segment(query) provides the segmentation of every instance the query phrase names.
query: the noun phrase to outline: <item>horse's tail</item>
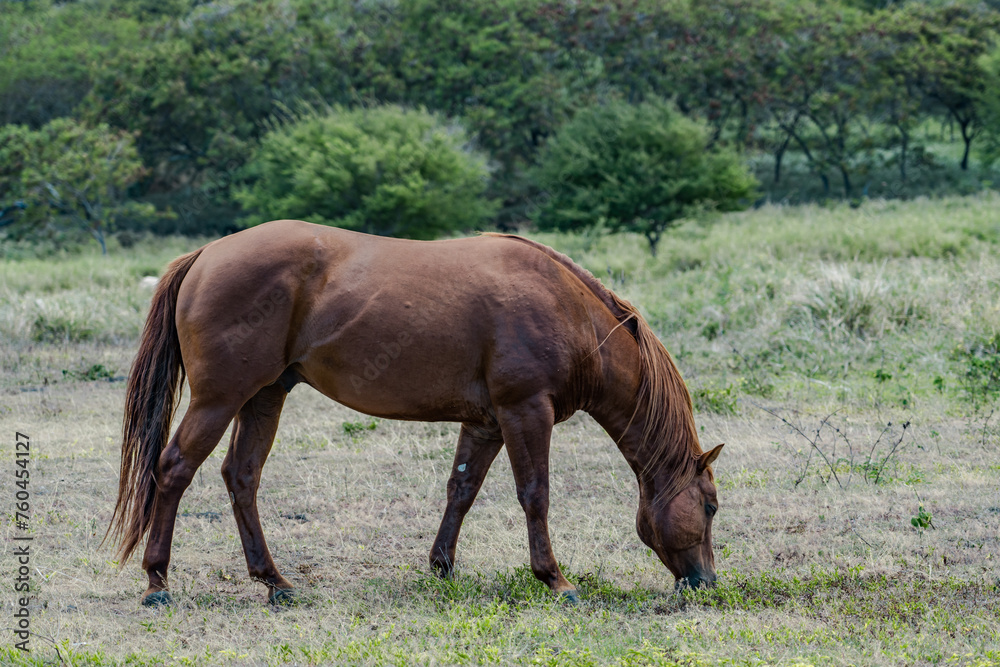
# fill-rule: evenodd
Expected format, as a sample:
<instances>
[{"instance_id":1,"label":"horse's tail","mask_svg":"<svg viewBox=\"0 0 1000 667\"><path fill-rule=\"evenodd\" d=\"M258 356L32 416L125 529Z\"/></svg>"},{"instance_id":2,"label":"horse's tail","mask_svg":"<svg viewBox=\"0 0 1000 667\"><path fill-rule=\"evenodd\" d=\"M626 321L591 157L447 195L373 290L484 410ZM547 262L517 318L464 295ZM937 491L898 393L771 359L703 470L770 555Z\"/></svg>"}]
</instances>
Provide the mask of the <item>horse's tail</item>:
<instances>
[{"instance_id":1,"label":"horse's tail","mask_svg":"<svg viewBox=\"0 0 1000 667\"><path fill-rule=\"evenodd\" d=\"M127 562L150 526L157 483L158 460L167 443L178 394L185 375L175 320L177 298L180 286L189 270L204 249L202 248L173 261L158 284L141 338L139 349L128 379L123 424L122 456L117 503L105 539L110 536L118 544L118 561L120 566Z\"/></svg>"}]
</instances>

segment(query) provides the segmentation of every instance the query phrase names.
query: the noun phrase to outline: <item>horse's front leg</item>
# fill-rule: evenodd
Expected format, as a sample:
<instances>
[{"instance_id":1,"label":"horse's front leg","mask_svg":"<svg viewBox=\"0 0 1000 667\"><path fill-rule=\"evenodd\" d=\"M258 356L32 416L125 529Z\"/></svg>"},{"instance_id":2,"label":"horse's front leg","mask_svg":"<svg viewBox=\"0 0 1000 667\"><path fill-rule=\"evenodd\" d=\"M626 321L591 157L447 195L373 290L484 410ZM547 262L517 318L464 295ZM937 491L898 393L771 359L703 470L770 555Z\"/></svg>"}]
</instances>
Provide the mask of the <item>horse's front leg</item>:
<instances>
[{"instance_id":1,"label":"horse's front leg","mask_svg":"<svg viewBox=\"0 0 1000 667\"><path fill-rule=\"evenodd\" d=\"M500 424L515 478L518 499L526 515L532 572L538 579L571 602L578 600L575 587L566 580L559 568L553 553L547 522L549 502L549 459L550 439L554 421L554 411L550 400L546 397L540 397L514 407L497 411Z\"/></svg>"},{"instance_id":2,"label":"horse's front leg","mask_svg":"<svg viewBox=\"0 0 1000 667\"><path fill-rule=\"evenodd\" d=\"M463 519L473 504L492 462L503 445L503 440L499 430L490 431L463 425L455 455L452 471L447 487L447 506L430 555L430 565L443 576L450 576L454 569L456 546Z\"/></svg>"}]
</instances>

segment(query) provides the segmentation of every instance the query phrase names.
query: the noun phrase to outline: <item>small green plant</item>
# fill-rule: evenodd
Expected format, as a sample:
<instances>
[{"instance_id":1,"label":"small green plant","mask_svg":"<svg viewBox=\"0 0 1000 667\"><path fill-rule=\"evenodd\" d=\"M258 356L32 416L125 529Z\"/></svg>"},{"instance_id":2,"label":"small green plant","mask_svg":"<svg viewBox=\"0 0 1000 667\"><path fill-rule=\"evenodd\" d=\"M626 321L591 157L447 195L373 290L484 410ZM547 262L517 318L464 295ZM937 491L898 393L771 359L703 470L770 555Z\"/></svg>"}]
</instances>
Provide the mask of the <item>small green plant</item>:
<instances>
[{"instance_id":1,"label":"small green plant","mask_svg":"<svg viewBox=\"0 0 1000 667\"><path fill-rule=\"evenodd\" d=\"M710 341L714 340L719 336L722 331L722 328L720 323L716 321L711 321L704 325L701 330L701 335Z\"/></svg>"},{"instance_id":2,"label":"small green plant","mask_svg":"<svg viewBox=\"0 0 1000 667\"><path fill-rule=\"evenodd\" d=\"M922 504L918 506L918 512L916 516L911 517L911 525L917 529L922 534L927 528L936 529L932 522L932 514L926 511Z\"/></svg>"},{"instance_id":3,"label":"small green plant","mask_svg":"<svg viewBox=\"0 0 1000 667\"><path fill-rule=\"evenodd\" d=\"M740 387L744 393L766 398L772 395L775 388L772 382L768 379L766 370L760 355L749 357L734 346L733 351L736 358L736 367L741 367L746 374L740 383Z\"/></svg>"},{"instance_id":4,"label":"small green plant","mask_svg":"<svg viewBox=\"0 0 1000 667\"><path fill-rule=\"evenodd\" d=\"M733 385L727 385L720 388L702 387L692 392L692 399L696 410L724 415L732 415L737 414L738 410L736 398L736 391Z\"/></svg>"},{"instance_id":5,"label":"small green plant","mask_svg":"<svg viewBox=\"0 0 1000 667\"><path fill-rule=\"evenodd\" d=\"M88 368L79 370L67 369L62 370L63 377L70 380L87 381L93 381L105 379L112 379L116 376L114 370L108 368L102 364L93 364Z\"/></svg>"},{"instance_id":6,"label":"small green plant","mask_svg":"<svg viewBox=\"0 0 1000 667\"><path fill-rule=\"evenodd\" d=\"M352 437L357 437L368 431L372 431L377 428L377 424L376 420L372 419L366 422L365 421L351 422L347 421L342 424L343 431L348 435Z\"/></svg>"}]
</instances>

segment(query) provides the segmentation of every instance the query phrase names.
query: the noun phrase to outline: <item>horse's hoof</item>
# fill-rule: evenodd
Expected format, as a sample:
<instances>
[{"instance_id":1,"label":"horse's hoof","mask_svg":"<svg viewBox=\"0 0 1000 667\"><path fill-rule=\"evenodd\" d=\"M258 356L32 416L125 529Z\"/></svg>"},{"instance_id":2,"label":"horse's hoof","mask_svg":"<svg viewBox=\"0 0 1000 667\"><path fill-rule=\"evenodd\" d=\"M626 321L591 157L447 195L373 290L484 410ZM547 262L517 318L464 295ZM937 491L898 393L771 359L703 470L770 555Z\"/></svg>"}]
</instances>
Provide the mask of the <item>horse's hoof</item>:
<instances>
[{"instance_id":1,"label":"horse's hoof","mask_svg":"<svg viewBox=\"0 0 1000 667\"><path fill-rule=\"evenodd\" d=\"M269 595L268 600L271 604L278 605L285 605L293 603L295 601L296 597L295 589L274 589Z\"/></svg>"},{"instance_id":2,"label":"horse's hoof","mask_svg":"<svg viewBox=\"0 0 1000 667\"><path fill-rule=\"evenodd\" d=\"M579 596L577 590L569 590L563 591L560 595L560 599L565 603L571 605L575 605L579 603Z\"/></svg>"},{"instance_id":3,"label":"horse's hoof","mask_svg":"<svg viewBox=\"0 0 1000 667\"><path fill-rule=\"evenodd\" d=\"M148 607L154 607L168 606L173 603L172 598L168 591L164 590L160 590L151 593L145 596L142 600L142 605Z\"/></svg>"}]
</instances>

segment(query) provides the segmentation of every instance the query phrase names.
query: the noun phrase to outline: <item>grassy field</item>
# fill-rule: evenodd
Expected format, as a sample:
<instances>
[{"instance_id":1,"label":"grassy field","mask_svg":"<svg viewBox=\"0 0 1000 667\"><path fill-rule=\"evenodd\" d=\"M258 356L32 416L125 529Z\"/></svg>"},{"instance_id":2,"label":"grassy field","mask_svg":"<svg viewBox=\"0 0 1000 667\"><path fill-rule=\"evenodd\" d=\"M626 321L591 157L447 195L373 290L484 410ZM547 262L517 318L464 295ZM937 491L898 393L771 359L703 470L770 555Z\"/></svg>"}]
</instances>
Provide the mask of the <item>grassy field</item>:
<instances>
[{"instance_id":1,"label":"grassy field","mask_svg":"<svg viewBox=\"0 0 1000 667\"><path fill-rule=\"evenodd\" d=\"M444 507L445 487L458 426L371 420L300 386L290 396L260 491L261 520L280 569L307 594L288 609L269 607L262 586L247 580L244 559L219 470L226 447L219 446L182 499L170 576L176 606L154 611L137 605L146 580L135 561L119 573L108 549L98 548L114 503L124 382L150 293L138 283L197 242L177 239L114 252L111 258L88 255L0 264L0 460L7 462L0 491L5 508L13 506L13 437L16 430L32 436L32 654L16 652L8 629L14 606L11 516L6 509L0 576L5 614L0 663L24 665L294 664L791 665L1000 665L1000 415L993 415L1000 386L1000 197L986 196L835 207L765 208L673 230L654 261L638 237L536 235L575 258L643 310L677 360L695 397L703 445L728 444L716 467L721 506L714 530L719 583L713 590L675 593L671 576L635 534L636 482L610 439L584 414L558 427L554 437L551 524L555 554L584 597L574 608L553 599L527 568L527 538L507 459L499 457L461 533L457 578L441 582L427 571L426 558Z\"/></svg>"}]
</instances>

